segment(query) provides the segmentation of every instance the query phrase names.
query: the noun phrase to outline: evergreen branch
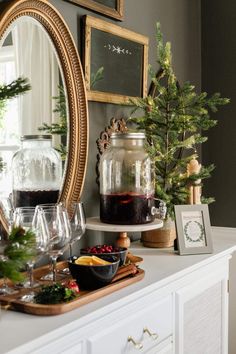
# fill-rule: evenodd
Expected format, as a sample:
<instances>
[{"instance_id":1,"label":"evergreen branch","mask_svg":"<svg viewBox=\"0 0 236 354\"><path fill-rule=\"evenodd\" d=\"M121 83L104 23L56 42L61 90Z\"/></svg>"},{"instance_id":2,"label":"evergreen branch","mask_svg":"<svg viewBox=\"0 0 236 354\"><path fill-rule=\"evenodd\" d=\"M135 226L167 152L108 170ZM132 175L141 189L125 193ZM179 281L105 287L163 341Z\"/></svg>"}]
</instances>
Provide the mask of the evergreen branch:
<instances>
[{"instance_id":1,"label":"evergreen branch","mask_svg":"<svg viewBox=\"0 0 236 354\"><path fill-rule=\"evenodd\" d=\"M44 131L50 134L61 135L66 136L67 132L67 121L65 125L64 122L61 122L57 123L53 123L50 125L46 123L42 123L44 124L37 129L40 131Z\"/></svg>"},{"instance_id":2,"label":"evergreen branch","mask_svg":"<svg viewBox=\"0 0 236 354\"><path fill-rule=\"evenodd\" d=\"M40 304L54 304L67 302L72 300L76 298L76 293L71 289L62 284L58 283L51 285L44 285L39 292L35 295L34 302Z\"/></svg>"},{"instance_id":3,"label":"evergreen branch","mask_svg":"<svg viewBox=\"0 0 236 354\"><path fill-rule=\"evenodd\" d=\"M215 198L211 197L209 197L207 198L202 196L201 199L201 203L204 204L210 204L214 202L215 202Z\"/></svg>"},{"instance_id":4,"label":"evergreen branch","mask_svg":"<svg viewBox=\"0 0 236 354\"><path fill-rule=\"evenodd\" d=\"M177 158L175 163L173 167L173 170L175 170L178 164L178 160L179 162L182 158L184 150L184 149L183 145L180 149L179 147L179 150ZM181 142L183 142L185 139L186 134L185 130L182 134Z\"/></svg>"},{"instance_id":5,"label":"evergreen branch","mask_svg":"<svg viewBox=\"0 0 236 354\"><path fill-rule=\"evenodd\" d=\"M6 278L11 280L14 282L20 282L24 280L24 276L23 275L20 271L22 269L21 267L21 263L19 264L15 261L10 260L6 261L1 261L0 259L0 277L6 277Z\"/></svg>"},{"instance_id":6,"label":"evergreen branch","mask_svg":"<svg viewBox=\"0 0 236 354\"><path fill-rule=\"evenodd\" d=\"M43 131L50 134L55 135L59 135L66 136L67 134L68 129L67 114L67 103L64 88L64 86L60 85L58 86L59 94L60 95L52 97L56 102L56 106L54 110L52 111L55 113L59 113L59 122L57 123L48 124L44 122L42 126L38 127L38 131Z\"/></svg>"},{"instance_id":7,"label":"evergreen branch","mask_svg":"<svg viewBox=\"0 0 236 354\"><path fill-rule=\"evenodd\" d=\"M17 96L26 92L30 90L31 88L30 83L29 85L28 79L23 78L19 78L9 83L11 84L4 85L0 85L0 101L17 97Z\"/></svg>"},{"instance_id":8,"label":"evergreen branch","mask_svg":"<svg viewBox=\"0 0 236 354\"><path fill-rule=\"evenodd\" d=\"M0 157L0 172L2 172L6 165L6 163L4 163L2 157Z\"/></svg>"},{"instance_id":9,"label":"evergreen branch","mask_svg":"<svg viewBox=\"0 0 236 354\"><path fill-rule=\"evenodd\" d=\"M214 164L212 164L206 167L202 166L200 172L197 174L193 174L188 177L188 181L192 182L191 183L191 184L199 180L210 178L212 172L215 168Z\"/></svg>"},{"instance_id":10,"label":"evergreen branch","mask_svg":"<svg viewBox=\"0 0 236 354\"><path fill-rule=\"evenodd\" d=\"M58 86L59 94L58 96L54 96L52 97L56 102L56 106L54 110L52 111L55 113L59 113L59 115L64 124L66 124L67 120L67 103L65 91L63 84Z\"/></svg>"},{"instance_id":11,"label":"evergreen branch","mask_svg":"<svg viewBox=\"0 0 236 354\"><path fill-rule=\"evenodd\" d=\"M64 86L59 85L58 87L59 91L59 95L58 96L54 96L53 99L56 100L56 108L52 111L59 114L59 122L57 123L48 124L44 122L42 126L38 127L39 132L40 131L44 131L47 133L54 135L67 136L68 129L67 108L67 104L66 97L64 89ZM59 153L63 161L65 161L67 156L67 148L62 142L59 146L55 148Z\"/></svg>"},{"instance_id":12,"label":"evergreen branch","mask_svg":"<svg viewBox=\"0 0 236 354\"><path fill-rule=\"evenodd\" d=\"M20 227L14 227L10 233L7 245L4 250L4 256L6 256L6 260L0 262L0 276L4 276L4 277L8 278L14 282L23 280L23 276L21 271L27 262L35 256L35 238L34 233L30 230L26 231Z\"/></svg>"},{"instance_id":13,"label":"evergreen branch","mask_svg":"<svg viewBox=\"0 0 236 354\"><path fill-rule=\"evenodd\" d=\"M62 144L61 144L57 147L55 147L55 150L58 151L59 155L60 154L62 161L65 161L67 157L68 151L66 146Z\"/></svg>"}]
</instances>

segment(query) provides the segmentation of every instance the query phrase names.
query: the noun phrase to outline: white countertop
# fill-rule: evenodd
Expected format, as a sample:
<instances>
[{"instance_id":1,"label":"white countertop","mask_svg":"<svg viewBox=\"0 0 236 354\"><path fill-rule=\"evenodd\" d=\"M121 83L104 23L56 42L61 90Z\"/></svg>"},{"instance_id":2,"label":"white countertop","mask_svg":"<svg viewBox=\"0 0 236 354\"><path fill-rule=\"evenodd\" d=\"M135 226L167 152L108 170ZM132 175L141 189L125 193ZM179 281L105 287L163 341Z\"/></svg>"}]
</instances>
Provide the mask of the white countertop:
<instances>
[{"instance_id":1,"label":"white countertop","mask_svg":"<svg viewBox=\"0 0 236 354\"><path fill-rule=\"evenodd\" d=\"M150 286L158 288L175 279L217 259L227 254L233 253L236 249L236 229L230 228L212 228L213 232L213 240L214 254L180 256L175 253L172 248L168 249L160 249L144 248L139 244L135 243L131 248L133 254L143 257L144 261L140 266L146 273L144 279L137 283L133 284L82 307L62 315L54 316L36 316L10 311L2 310L0 316L0 353L12 353L17 354L30 353L31 345L38 341L47 340L46 334L50 333L50 341L57 332L63 326L63 331L68 332L78 325L78 321L82 324L88 324L93 318L98 318L101 313L104 314L110 312L115 307L119 306L132 300ZM19 346L25 345L23 348Z\"/></svg>"}]
</instances>

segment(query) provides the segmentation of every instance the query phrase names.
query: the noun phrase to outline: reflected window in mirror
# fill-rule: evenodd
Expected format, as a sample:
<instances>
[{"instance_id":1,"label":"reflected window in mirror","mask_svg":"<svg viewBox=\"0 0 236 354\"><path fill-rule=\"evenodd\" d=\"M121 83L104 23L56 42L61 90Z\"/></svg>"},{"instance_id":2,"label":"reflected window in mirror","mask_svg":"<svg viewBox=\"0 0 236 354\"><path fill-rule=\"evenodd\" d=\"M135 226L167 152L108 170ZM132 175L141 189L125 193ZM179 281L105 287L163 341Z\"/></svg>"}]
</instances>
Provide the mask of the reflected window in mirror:
<instances>
[{"instance_id":1,"label":"reflected window in mirror","mask_svg":"<svg viewBox=\"0 0 236 354\"><path fill-rule=\"evenodd\" d=\"M3 158L4 168L0 178L1 188L5 194L9 194L12 188L11 183L11 178L9 178L10 170L10 165L14 152L19 149L19 111L18 102L17 98L5 101L1 101L0 106L0 156ZM12 33L9 33L0 51L0 83L4 83L8 84L13 81L16 77L16 60L14 48L12 40Z\"/></svg>"},{"instance_id":2,"label":"reflected window in mirror","mask_svg":"<svg viewBox=\"0 0 236 354\"><path fill-rule=\"evenodd\" d=\"M19 149L21 145L20 140L21 136L51 133L50 127L56 124L60 125L62 114L65 120L67 107L63 84L63 77L61 72L60 65L55 49L45 29L35 20L24 17L15 23L6 37L0 49L0 83L8 84L12 81L19 77L28 78L31 86L31 90L15 99L10 100L5 103L5 108L0 119L1 130L0 137L0 153L5 165L4 170L0 178L0 192L2 196L7 196L12 190L12 178L11 163L13 154ZM53 146L63 152L63 157L65 160L66 150L66 130L65 128L63 134L52 131L53 135ZM62 103L64 104L62 112Z\"/></svg>"}]
</instances>

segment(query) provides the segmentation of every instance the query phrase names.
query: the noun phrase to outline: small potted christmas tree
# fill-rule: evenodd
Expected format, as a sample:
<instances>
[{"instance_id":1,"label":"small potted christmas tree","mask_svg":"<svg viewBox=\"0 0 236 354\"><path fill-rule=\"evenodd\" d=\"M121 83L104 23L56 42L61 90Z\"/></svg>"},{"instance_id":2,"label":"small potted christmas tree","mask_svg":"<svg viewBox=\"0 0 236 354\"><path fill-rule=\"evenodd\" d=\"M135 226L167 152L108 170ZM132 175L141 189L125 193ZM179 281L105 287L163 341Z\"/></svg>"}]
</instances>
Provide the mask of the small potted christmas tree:
<instances>
[{"instance_id":1,"label":"small potted christmas tree","mask_svg":"<svg viewBox=\"0 0 236 354\"><path fill-rule=\"evenodd\" d=\"M197 159L197 147L208 139L203 134L204 132L217 124L217 121L210 118L209 112L216 112L218 106L229 103L229 99L225 98L221 98L219 92L209 97L205 92L199 94L195 92L195 87L188 82L181 85L175 75L172 65L171 46L169 42L164 45L159 23L157 25L156 39L157 41L157 61L160 67L156 76L151 69L152 83L148 96L144 98L138 98L132 101L135 106L132 114L138 109L142 111L142 116L129 118L136 124L137 128L145 131L149 144L147 148L154 162L156 179L155 196L165 202L167 207L167 211L166 222L168 226L162 230L161 240L155 240L155 235L160 231L156 230L143 234L142 237L145 245L150 247L171 246L173 243L173 238L169 232L174 232L169 228L170 220L174 220L174 205L194 203L193 196L193 187L197 187L198 195L195 199L195 203L209 203L213 201L213 198L204 198L200 193L201 181L206 178L210 177L211 172L215 167L212 165L205 167L199 165ZM150 242L145 240L150 236Z\"/></svg>"}]
</instances>

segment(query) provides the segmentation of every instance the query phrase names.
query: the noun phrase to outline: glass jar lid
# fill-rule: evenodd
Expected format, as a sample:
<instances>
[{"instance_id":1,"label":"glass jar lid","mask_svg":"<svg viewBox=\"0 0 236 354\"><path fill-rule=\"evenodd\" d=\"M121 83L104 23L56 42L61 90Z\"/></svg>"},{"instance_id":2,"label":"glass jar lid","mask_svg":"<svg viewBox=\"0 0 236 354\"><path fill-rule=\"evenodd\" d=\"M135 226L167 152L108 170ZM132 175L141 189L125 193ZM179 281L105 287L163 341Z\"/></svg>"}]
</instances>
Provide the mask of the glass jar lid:
<instances>
[{"instance_id":1,"label":"glass jar lid","mask_svg":"<svg viewBox=\"0 0 236 354\"><path fill-rule=\"evenodd\" d=\"M52 135L25 135L21 136L21 141L28 140L52 140Z\"/></svg>"},{"instance_id":2,"label":"glass jar lid","mask_svg":"<svg viewBox=\"0 0 236 354\"><path fill-rule=\"evenodd\" d=\"M145 134L144 132L132 131L130 132L122 133L116 132L112 133L110 137L112 139L145 139Z\"/></svg>"}]
</instances>

